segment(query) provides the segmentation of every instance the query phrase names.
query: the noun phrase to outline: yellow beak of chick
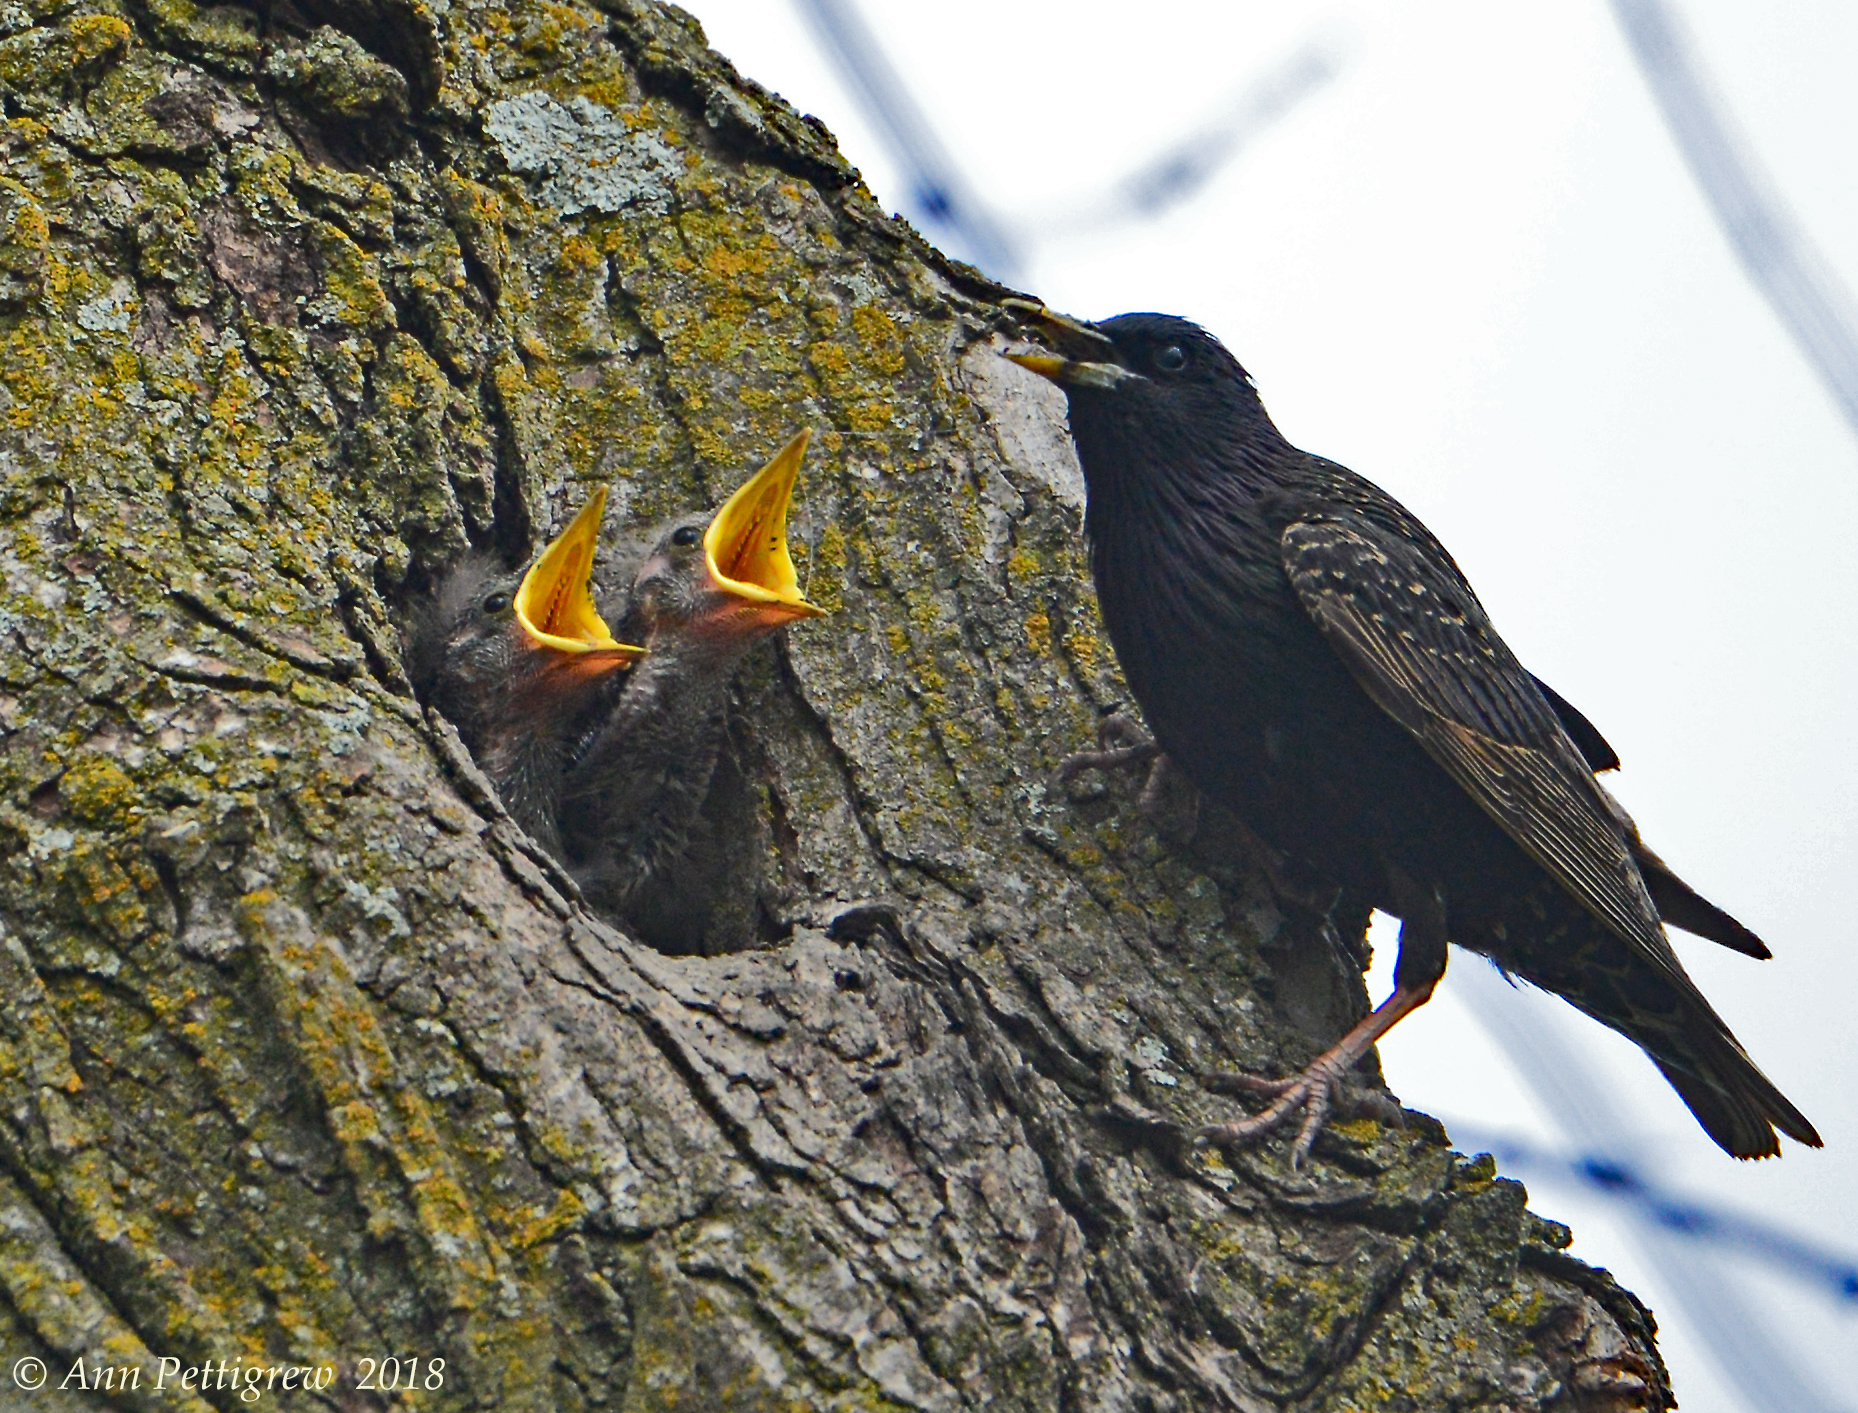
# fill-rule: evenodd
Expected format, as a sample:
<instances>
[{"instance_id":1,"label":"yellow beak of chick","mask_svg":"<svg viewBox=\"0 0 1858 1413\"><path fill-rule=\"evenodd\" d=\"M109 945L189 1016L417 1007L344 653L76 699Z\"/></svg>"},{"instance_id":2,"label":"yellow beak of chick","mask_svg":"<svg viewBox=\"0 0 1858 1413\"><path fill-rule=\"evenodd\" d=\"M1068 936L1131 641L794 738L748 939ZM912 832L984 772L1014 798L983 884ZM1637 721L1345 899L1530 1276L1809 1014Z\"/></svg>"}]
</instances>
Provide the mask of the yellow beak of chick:
<instances>
[{"instance_id":1,"label":"yellow beak of chick","mask_svg":"<svg viewBox=\"0 0 1858 1413\"><path fill-rule=\"evenodd\" d=\"M523 631L535 646L567 655L592 671L626 666L644 654L644 648L617 642L594 605L591 593L592 564L607 497L605 488L599 488L574 519L538 556L519 585L514 601L515 614Z\"/></svg>"}]
</instances>

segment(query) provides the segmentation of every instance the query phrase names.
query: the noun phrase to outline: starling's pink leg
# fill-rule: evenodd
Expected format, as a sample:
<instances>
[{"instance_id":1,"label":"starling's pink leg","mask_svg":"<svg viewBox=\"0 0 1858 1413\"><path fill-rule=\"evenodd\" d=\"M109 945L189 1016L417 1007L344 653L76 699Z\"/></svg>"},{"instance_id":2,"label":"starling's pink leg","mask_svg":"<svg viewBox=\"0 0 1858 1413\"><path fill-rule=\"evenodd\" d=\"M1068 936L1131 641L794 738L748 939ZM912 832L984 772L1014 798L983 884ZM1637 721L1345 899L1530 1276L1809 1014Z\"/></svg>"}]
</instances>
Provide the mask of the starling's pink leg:
<instances>
[{"instance_id":1,"label":"starling's pink leg","mask_svg":"<svg viewBox=\"0 0 1858 1413\"><path fill-rule=\"evenodd\" d=\"M1402 921L1394 990L1387 1000L1351 1028L1342 1039L1291 1080L1274 1080L1242 1074L1208 1076L1220 1087L1237 1088L1272 1097L1275 1101L1258 1115L1243 1120L1205 1126L1195 1135L1196 1141L1226 1147L1250 1143L1277 1128L1301 1109L1304 1119L1291 1153L1292 1168L1303 1168L1347 1075L1370 1049L1404 1017L1429 1001L1445 969L1447 946L1444 903L1435 895L1415 898Z\"/></svg>"}]
</instances>

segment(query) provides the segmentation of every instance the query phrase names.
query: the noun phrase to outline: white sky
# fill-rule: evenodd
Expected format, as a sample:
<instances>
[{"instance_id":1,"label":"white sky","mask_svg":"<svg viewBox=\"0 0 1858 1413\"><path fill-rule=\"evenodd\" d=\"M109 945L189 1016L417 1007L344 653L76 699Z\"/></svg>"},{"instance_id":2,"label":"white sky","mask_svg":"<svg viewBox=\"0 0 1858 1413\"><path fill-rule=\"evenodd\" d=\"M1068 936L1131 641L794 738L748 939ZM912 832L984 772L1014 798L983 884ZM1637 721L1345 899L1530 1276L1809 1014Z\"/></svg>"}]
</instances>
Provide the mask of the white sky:
<instances>
[{"instance_id":1,"label":"white sky","mask_svg":"<svg viewBox=\"0 0 1858 1413\"><path fill-rule=\"evenodd\" d=\"M1760 964L1678 934L1686 964L1760 1064L1814 1121L1829 1146L1755 1165L1721 1156L1634 1047L1558 1005L1550 1014L1618 1087L1670 1183L1858 1253L1858 1103L1849 1015L1858 993L1852 890L1858 879L1858 664L1858 441L1739 270L1672 144L1604 3L1272 6L1248 0L1186 0L1148 6L1137 28L1127 4L1017 0L861 1L891 58L978 190L1004 215L1030 216L1104 185L1218 111L1229 92L1320 30L1344 41L1343 71L1165 219L1037 250L1022 283L1056 308L1094 319L1137 308L1184 314L1213 329L1246 364L1285 434L1372 477L1420 514L1453 550L1513 648L1601 727L1627 764L1611 781L1653 844L1680 872L1764 936L1777 958ZM1680 0L1704 62L1804 225L1849 285L1858 288L1858 6L1815 0L1762 5ZM1443 995L1381 1047L1391 1084L1409 1104L1489 1128L1558 1139L1446 978ZM739 68L824 120L888 207L905 196L884 150L784 0L684 0ZM1537 1185L1533 1206L1575 1226L1579 1254L1611 1268L1654 1306L1686 1413L1728 1413L1741 1407L1606 1207L1573 1190ZM1778 1326L1847 1403L1858 1312L1737 1265ZM1387 988L1391 945L1375 977Z\"/></svg>"}]
</instances>

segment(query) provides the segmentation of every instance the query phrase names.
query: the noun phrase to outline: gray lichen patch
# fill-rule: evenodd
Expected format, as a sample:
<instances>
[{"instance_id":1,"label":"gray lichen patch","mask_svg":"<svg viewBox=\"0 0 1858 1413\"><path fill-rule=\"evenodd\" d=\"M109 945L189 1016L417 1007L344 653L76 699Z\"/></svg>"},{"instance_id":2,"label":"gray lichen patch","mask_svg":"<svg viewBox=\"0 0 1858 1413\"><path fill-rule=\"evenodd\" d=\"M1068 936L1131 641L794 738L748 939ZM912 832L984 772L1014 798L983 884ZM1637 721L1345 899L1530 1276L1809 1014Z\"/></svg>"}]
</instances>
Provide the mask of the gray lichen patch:
<instances>
[{"instance_id":1,"label":"gray lichen patch","mask_svg":"<svg viewBox=\"0 0 1858 1413\"><path fill-rule=\"evenodd\" d=\"M125 333L129 330L136 301L133 286L125 279L119 278L103 293L79 305L76 311L76 320L80 327L91 332L109 332Z\"/></svg>"},{"instance_id":2,"label":"gray lichen patch","mask_svg":"<svg viewBox=\"0 0 1858 1413\"><path fill-rule=\"evenodd\" d=\"M610 110L578 94L565 106L535 90L488 105L484 127L513 171L541 178L540 201L565 216L592 210L608 214L632 207L660 216L670 210L673 184L684 166L681 157L661 135L649 130L633 131Z\"/></svg>"}]
</instances>

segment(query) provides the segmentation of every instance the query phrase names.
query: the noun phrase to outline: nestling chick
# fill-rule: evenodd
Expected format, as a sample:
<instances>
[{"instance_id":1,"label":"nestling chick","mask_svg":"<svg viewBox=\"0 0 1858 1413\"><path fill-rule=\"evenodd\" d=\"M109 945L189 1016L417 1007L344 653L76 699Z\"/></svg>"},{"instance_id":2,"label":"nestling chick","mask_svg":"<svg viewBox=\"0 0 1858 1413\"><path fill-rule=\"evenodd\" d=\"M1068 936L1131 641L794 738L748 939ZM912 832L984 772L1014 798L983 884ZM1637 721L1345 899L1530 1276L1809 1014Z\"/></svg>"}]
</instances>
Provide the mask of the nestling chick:
<instances>
[{"instance_id":1,"label":"nestling chick","mask_svg":"<svg viewBox=\"0 0 1858 1413\"><path fill-rule=\"evenodd\" d=\"M556 814L566 768L596 722L601 704L612 698L613 677L640 658L644 649L615 640L594 606L589 589L591 567L606 495L603 488L525 571L507 572L485 556L470 557L446 575L408 633L408 671L421 698L451 720L513 817L552 854L562 856Z\"/></svg>"},{"instance_id":2,"label":"nestling chick","mask_svg":"<svg viewBox=\"0 0 1858 1413\"><path fill-rule=\"evenodd\" d=\"M714 514L685 515L660 527L629 588L619 630L648 648L590 743L569 771L559 814L566 856L591 903L625 920L654 944L693 949L708 900L693 879L707 870L685 867L701 845L699 822L723 751L728 688L749 648L790 621L823 613L801 594L785 535L786 513L810 433L801 431Z\"/></svg>"}]
</instances>

